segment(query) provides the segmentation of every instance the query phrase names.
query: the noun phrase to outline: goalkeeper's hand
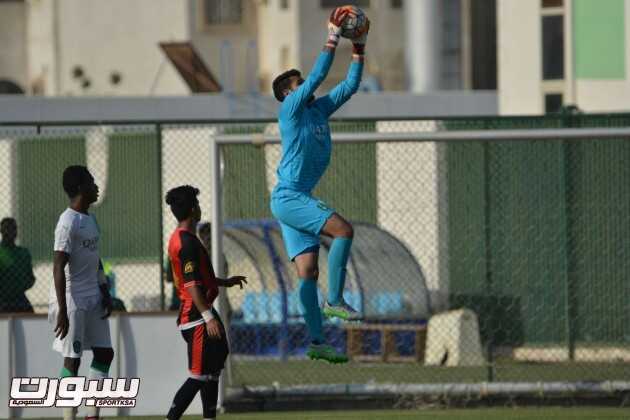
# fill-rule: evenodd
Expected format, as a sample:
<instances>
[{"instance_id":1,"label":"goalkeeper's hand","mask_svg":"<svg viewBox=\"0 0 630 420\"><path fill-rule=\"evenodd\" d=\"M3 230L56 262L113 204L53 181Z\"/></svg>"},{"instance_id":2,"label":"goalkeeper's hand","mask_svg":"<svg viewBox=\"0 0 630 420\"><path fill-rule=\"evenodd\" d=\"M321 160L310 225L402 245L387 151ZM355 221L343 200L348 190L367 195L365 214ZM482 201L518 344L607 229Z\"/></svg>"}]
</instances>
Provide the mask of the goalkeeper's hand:
<instances>
[{"instance_id":1,"label":"goalkeeper's hand","mask_svg":"<svg viewBox=\"0 0 630 420\"><path fill-rule=\"evenodd\" d=\"M365 45L367 41L367 37L370 27L370 21L366 16L366 23L364 31L357 37L352 39L353 49L353 54L356 55L363 56L365 52Z\"/></svg>"},{"instance_id":2,"label":"goalkeeper's hand","mask_svg":"<svg viewBox=\"0 0 630 420\"><path fill-rule=\"evenodd\" d=\"M338 44L340 36L342 30L341 26L345 18L348 14L349 10L344 7L338 7L333 10L330 16L328 24L328 38L326 46L334 49Z\"/></svg>"}]
</instances>

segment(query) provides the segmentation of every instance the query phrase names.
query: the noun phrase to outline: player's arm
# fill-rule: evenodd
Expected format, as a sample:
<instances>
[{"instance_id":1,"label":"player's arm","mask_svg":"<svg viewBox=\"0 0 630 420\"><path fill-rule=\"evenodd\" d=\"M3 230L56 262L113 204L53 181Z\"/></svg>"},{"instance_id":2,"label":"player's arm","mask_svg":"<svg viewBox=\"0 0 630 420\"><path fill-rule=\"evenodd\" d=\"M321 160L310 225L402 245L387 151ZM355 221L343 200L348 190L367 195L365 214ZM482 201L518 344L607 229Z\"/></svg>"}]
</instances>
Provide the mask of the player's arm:
<instances>
[{"instance_id":1,"label":"player's arm","mask_svg":"<svg viewBox=\"0 0 630 420\"><path fill-rule=\"evenodd\" d=\"M226 279L220 278L216 278L217 284L222 287L231 287L236 286L238 285L242 290L244 284L247 284L246 277L242 276L231 276L233 277L225 278Z\"/></svg>"},{"instance_id":2,"label":"player's arm","mask_svg":"<svg viewBox=\"0 0 630 420\"><path fill-rule=\"evenodd\" d=\"M66 284L65 267L68 263L69 259L69 254L63 251L54 251L53 268L53 275L58 308L57 322L54 330L55 336L64 339L68 332L69 326L69 322L67 313L66 290Z\"/></svg>"},{"instance_id":3,"label":"player's arm","mask_svg":"<svg viewBox=\"0 0 630 420\"><path fill-rule=\"evenodd\" d=\"M328 25L328 36L327 41L317 59L314 66L303 83L294 91L287 96L284 100L281 107L281 113L288 118L294 117L308 102L317 89L325 79L328 74L334 58L334 54L339 41L341 30L341 24L348 13L344 8L335 8L331 14Z\"/></svg>"},{"instance_id":4,"label":"player's arm","mask_svg":"<svg viewBox=\"0 0 630 420\"><path fill-rule=\"evenodd\" d=\"M206 297L201 288L202 280L199 263L202 253L201 244L190 235L182 234L181 241L181 247L179 255L180 267L183 278L183 286L191 296L196 308L202 316L205 322L207 334L211 337L217 339L221 337L221 330L219 322L214 317L210 308L212 302L207 302Z\"/></svg>"},{"instance_id":5,"label":"player's arm","mask_svg":"<svg viewBox=\"0 0 630 420\"><path fill-rule=\"evenodd\" d=\"M352 41L353 45L352 60L346 78L331 90L330 93L320 98L316 101L316 105L326 116L330 116L354 95L358 90L360 84L364 66L365 46L370 23L368 19L366 26L366 31L360 36Z\"/></svg>"},{"instance_id":6,"label":"player's arm","mask_svg":"<svg viewBox=\"0 0 630 420\"><path fill-rule=\"evenodd\" d=\"M245 276L234 276L227 278L219 278L215 276L215 280L218 286L227 288L232 287L238 285L242 290L244 285L248 283ZM227 260L224 254L222 260L224 272L226 276L229 270Z\"/></svg>"},{"instance_id":7,"label":"player's arm","mask_svg":"<svg viewBox=\"0 0 630 420\"><path fill-rule=\"evenodd\" d=\"M113 305L110 293L109 292L109 287L106 275L105 276L104 267L102 262L99 258L98 279L98 284L102 297L102 302L105 312L105 313L102 319L105 319L110 316L112 311Z\"/></svg>"},{"instance_id":8,"label":"player's arm","mask_svg":"<svg viewBox=\"0 0 630 420\"><path fill-rule=\"evenodd\" d=\"M55 290L58 308L57 321L54 331L56 337L63 339L67 335L69 327L69 323L67 311L66 292L66 283L65 266L69 263L75 227L74 221L62 218L58 223L55 230L53 265L53 274Z\"/></svg>"},{"instance_id":9,"label":"player's arm","mask_svg":"<svg viewBox=\"0 0 630 420\"><path fill-rule=\"evenodd\" d=\"M190 287L188 290L196 307L201 314L206 324L206 330L209 336L217 339L221 338L221 330L219 322L215 319L213 314L200 287L195 285Z\"/></svg>"},{"instance_id":10,"label":"player's arm","mask_svg":"<svg viewBox=\"0 0 630 420\"><path fill-rule=\"evenodd\" d=\"M167 257L166 264L166 269L165 267L166 275L166 282L170 283L174 283L174 279L171 265L170 258Z\"/></svg>"}]
</instances>

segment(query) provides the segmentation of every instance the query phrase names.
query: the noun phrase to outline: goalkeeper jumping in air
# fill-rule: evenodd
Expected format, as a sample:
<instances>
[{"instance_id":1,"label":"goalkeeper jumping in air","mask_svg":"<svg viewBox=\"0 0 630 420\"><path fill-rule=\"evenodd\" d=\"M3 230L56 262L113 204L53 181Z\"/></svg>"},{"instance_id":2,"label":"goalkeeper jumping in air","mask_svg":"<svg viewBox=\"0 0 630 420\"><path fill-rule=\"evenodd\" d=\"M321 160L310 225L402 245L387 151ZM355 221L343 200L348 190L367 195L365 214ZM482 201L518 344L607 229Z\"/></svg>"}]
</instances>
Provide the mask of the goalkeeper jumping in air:
<instances>
[{"instance_id":1,"label":"goalkeeper jumping in air","mask_svg":"<svg viewBox=\"0 0 630 420\"><path fill-rule=\"evenodd\" d=\"M363 69L365 44L369 27L367 21L363 33L353 40L353 57L346 79L333 88L327 95L316 99L314 93L328 74L341 33L341 23L352 9L345 7L333 9L328 25L328 39L312 70L305 80L297 69L290 70L277 77L273 82L274 95L281 103L279 111L279 125L282 141L282 158L277 170L278 182L272 193L271 208L274 217L279 220L288 257L296 264L299 280L299 295L304 311L304 318L312 340L307 353L311 359L321 359L333 363L344 363L348 360L346 355L339 353L331 346L325 344L322 331L322 319L317 292L319 237L322 233L333 238L328 260L329 283L328 294L323 311L325 316L351 320L361 319L359 313L345 303L342 296L345 282L346 268L353 236L353 228L347 221L321 201L311 196L312 191L323 175L330 161L332 144L328 119L338 109L358 90Z\"/></svg>"}]
</instances>

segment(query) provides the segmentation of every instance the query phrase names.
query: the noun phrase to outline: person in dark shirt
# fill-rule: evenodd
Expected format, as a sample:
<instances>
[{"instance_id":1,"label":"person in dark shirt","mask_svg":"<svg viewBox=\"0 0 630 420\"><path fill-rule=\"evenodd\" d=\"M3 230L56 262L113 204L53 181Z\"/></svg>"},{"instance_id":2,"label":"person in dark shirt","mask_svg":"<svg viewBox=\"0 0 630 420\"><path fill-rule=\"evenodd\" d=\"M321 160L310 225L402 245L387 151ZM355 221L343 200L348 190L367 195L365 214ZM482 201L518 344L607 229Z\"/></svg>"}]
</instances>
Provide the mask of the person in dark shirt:
<instances>
[{"instance_id":1,"label":"person in dark shirt","mask_svg":"<svg viewBox=\"0 0 630 420\"><path fill-rule=\"evenodd\" d=\"M168 310L175 311L179 310L180 302L177 290L177 285L173 275L173 271L169 257L167 256L164 263L165 281L172 285L171 301ZM209 256L211 257L212 253L211 248L211 223L204 221L200 221L197 226L197 236L206 249ZM224 253L223 258L223 265L224 273L227 277L228 269L229 271L227 260Z\"/></svg>"},{"instance_id":2,"label":"person in dark shirt","mask_svg":"<svg viewBox=\"0 0 630 420\"><path fill-rule=\"evenodd\" d=\"M228 345L227 332L219 315L212 306L219 293L219 287L242 286L247 283L244 276L236 276L225 278L216 277L207 251L196 234L201 215L201 211L197 197L199 190L189 185L184 185L168 191L166 200L179 224L169 239L168 250L172 273L181 303L177 320L177 324L187 345L189 377L177 392L166 418L170 420L179 420L197 393L201 392L203 419L211 419L216 417L216 407L218 392L218 381L229 351Z\"/></svg>"},{"instance_id":3,"label":"person in dark shirt","mask_svg":"<svg viewBox=\"0 0 630 420\"><path fill-rule=\"evenodd\" d=\"M8 217L0 220L0 233L2 237L0 244L0 312L33 312L33 307L24 293L33 286L35 281L35 277L33 272L31 255L27 248L23 247L17 246L15 242L17 237L18 229L17 224L15 219Z\"/></svg>"}]
</instances>

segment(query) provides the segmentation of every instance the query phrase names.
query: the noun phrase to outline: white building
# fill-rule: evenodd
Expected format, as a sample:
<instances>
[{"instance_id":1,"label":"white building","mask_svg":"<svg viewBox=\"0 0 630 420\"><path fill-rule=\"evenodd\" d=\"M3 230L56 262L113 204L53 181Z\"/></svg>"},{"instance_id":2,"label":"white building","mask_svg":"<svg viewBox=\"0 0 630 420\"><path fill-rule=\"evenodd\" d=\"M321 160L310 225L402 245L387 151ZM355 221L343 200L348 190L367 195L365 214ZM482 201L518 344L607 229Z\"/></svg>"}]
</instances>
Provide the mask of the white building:
<instances>
[{"instance_id":1,"label":"white building","mask_svg":"<svg viewBox=\"0 0 630 420\"><path fill-rule=\"evenodd\" d=\"M167 68L160 72L159 83L153 88L163 57L157 46L158 41L189 38L185 4L181 2L142 0L130 2L119 1L109 2L70 0L58 0L52 1L32 0L28 1L3 2L0 6L0 28L8 24L19 28L20 37L12 37L13 42L2 41L4 51L13 51L7 55L0 53L0 77L16 81L25 92L48 95L78 95L82 94L111 95L181 94L188 90L173 68ZM121 79L117 85L110 80L118 75ZM19 62L12 63L11 58L20 56ZM6 9L12 10L11 16L5 13Z\"/></svg>"},{"instance_id":2,"label":"white building","mask_svg":"<svg viewBox=\"0 0 630 420\"><path fill-rule=\"evenodd\" d=\"M421 92L477 89L498 90L502 114L537 114L556 110L563 105L576 105L584 111L615 111L627 109L630 86L627 76L630 42L626 22L630 14L629 0L268 0L111 0L16 0L0 2L0 93L19 92L49 95L178 95L191 93L189 88L158 46L162 41L190 41L227 92L270 94L270 85L275 75L289 68L310 69L325 38L327 17L332 7L349 2L361 6L372 20L365 83L375 89ZM350 55L349 42L343 42L324 89L344 78Z\"/></svg>"},{"instance_id":3,"label":"white building","mask_svg":"<svg viewBox=\"0 0 630 420\"><path fill-rule=\"evenodd\" d=\"M498 50L499 102L501 114L538 114L557 110L561 105L575 105L583 111L592 112L625 111L629 109L630 83L628 76L630 53L630 34L627 23L630 19L630 1L624 0L498 0Z\"/></svg>"},{"instance_id":4,"label":"white building","mask_svg":"<svg viewBox=\"0 0 630 420\"><path fill-rule=\"evenodd\" d=\"M256 0L114 0L105 2L94 0L20 0L0 3L0 79L18 87L25 93L51 95L154 95L187 94L189 89L157 44L166 41L190 41L227 92L244 93L257 92L270 93L270 84L276 74L293 67L308 71L326 38L326 23L330 10L340 1ZM400 2L385 0L364 1L366 13L372 18L375 28L370 36L368 72L376 77L381 85L390 90L404 90L403 14ZM338 58L331 72L331 83L344 77L346 64L350 62L350 42L343 42L338 52Z\"/></svg>"}]
</instances>

